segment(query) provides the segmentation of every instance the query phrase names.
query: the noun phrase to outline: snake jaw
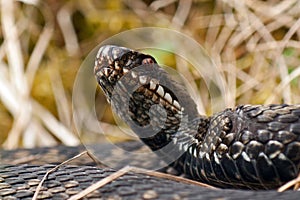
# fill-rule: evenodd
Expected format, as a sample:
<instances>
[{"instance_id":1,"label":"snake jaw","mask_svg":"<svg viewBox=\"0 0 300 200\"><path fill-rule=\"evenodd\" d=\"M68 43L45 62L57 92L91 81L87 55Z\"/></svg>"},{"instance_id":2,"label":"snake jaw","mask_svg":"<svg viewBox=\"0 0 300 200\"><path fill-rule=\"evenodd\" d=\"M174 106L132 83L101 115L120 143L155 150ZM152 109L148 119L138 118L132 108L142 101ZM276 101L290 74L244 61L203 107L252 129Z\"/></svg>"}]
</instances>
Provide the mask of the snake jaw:
<instances>
[{"instance_id":1,"label":"snake jaw","mask_svg":"<svg viewBox=\"0 0 300 200\"><path fill-rule=\"evenodd\" d=\"M124 47L120 47L112 45L106 45L101 47L98 51L95 62L94 71L97 81L103 90L106 96L108 101L110 102L111 96L115 86L120 79L126 74L131 71L131 75L135 79L137 76L134 71L130 70L142 65L147 65L157 63L153 57L149 55L143 54L133 50ZM143 78L139 77L141 79Z\"/></svg>"}]
</instances>

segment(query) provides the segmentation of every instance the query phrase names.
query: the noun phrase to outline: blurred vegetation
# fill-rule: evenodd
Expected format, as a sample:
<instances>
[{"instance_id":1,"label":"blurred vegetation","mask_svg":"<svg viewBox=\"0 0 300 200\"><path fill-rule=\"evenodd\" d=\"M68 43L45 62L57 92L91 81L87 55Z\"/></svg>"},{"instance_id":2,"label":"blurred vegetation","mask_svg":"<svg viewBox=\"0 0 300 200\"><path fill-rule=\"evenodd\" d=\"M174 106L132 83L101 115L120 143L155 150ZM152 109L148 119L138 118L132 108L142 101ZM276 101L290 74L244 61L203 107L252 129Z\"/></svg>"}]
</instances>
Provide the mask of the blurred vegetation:
<instances>
[{"instance_id":1,"label":"blurred vegetation","mask_svg":"<svg viewBox=\"0 0 300 200\"><path fill-rule=\"evenodd\" d=\"M245 1L223 0L160 0L154 1L144 0L71 0L42 0L10 1L2 0L1 8L0 39L0 143L6 148L13 148L21 146L29 147L51 145L62 143L73 145L77 143L76 137L72 140L68 141L61 139L58 133L73 134L75 130L72 121L72 89L75 77L82 61L93 48L105 39L122 31L134 28L151 26L175 29L195 38L207 51L226 78L230 99L226 101L229 107L239 104L300 103L300 41L300 22L299 17L300 3L296 0L273 0L265 1L259 0ZM191 69L188 73L196 80L194 89L200 90L204 109L209 105L209 95L206 88L201 85L201 80ZM172 55L162 55L158 55L160 60L170 60L164 63L176 65ZM113 118L108 110L102 121L110 123ZM104 97L99 97L99 104L104 103Z\"/></svg>"}]
</instances>

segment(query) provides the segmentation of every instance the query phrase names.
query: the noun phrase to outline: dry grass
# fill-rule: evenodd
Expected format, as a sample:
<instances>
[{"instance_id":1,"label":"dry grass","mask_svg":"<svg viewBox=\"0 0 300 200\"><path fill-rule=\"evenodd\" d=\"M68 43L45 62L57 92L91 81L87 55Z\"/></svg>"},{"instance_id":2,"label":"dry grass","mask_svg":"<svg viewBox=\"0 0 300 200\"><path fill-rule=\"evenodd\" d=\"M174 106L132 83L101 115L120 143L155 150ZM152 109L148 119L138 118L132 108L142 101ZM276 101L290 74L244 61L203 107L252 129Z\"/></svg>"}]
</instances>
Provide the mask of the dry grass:
<instances>
[{"instance_id":1,"label":"dry grass","mask_svg":"<svg viewBox=\"0 0 300 200\"><path fill-rule=\"evenodd\" d=\"M176 29L193 37L203 45L223 74L229 92L225 101L227 106L233 106L239 104L300 103L300 13L300 2L296 0L271 0L267 1L249 0L241 1L227 0L211 1L207 0L189 1L184 0L156 1L151 2L138 0L134 1L95 1L91 0L79 1L51 1L25 0L17 2L1 0L0 51L0 141L5 148L13 148L21 146L29 147L51 145L62 143L69 145L75 145L79 143L73 126L71 105L72 87L76 73L82 60L90 50L107 37L127 29L148 26L156 26ZM196 81L190 85L202 94L197 97L200 110L210 113L210 103L207 88L200 84L201 80L193 70L187 70L177 65L177 69L187 77L193 77ZM104 120L109 121L111 117L107 115Z\"/></svg>"}]
</instances>

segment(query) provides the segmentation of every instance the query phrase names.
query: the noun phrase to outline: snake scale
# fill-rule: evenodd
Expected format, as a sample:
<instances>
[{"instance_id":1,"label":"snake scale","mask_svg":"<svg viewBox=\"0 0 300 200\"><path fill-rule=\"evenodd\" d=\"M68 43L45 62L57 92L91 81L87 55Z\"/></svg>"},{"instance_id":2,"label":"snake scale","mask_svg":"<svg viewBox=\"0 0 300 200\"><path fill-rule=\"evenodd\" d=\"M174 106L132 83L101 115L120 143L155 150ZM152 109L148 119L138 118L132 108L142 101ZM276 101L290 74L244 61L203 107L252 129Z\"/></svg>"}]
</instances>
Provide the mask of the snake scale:
<instances>
[{"instance_id":1,"label":"snake scale","mask_svg":"<svg viewBox=\"0 0 300 200\"><path fill-rule=\"evenodd\" d=\"M108 45L100 48L96 57L94 70L97 81L102 89L113 109L131 128L140 138L147 145L168 164L178 171L193 179L223 188L241 188L236 190L229 189L215 190L144 175L133 173L129 173L90 194L87 198L104 199L238 199L299 199L299 192L288 191L284 193L278 193L274 191L248 191L240 189L273 189L298 176L300 166L300 105L244 105L222 111L209 117L198 114L195 104L181 84L171 79L165 70L159 66L153 57L133 50L122 47ZM112 169L89 166L78 166L68 165L61 168L49 176L38 199L65 199L85 188L92 183L112 173ZM31 199L37 183L52 165L39 165L33 164L13 165L8 163L0 165L0 199ZM0 156L5 157L14 155L18 152L3 151Z\"/></svg>"}]
</instances>

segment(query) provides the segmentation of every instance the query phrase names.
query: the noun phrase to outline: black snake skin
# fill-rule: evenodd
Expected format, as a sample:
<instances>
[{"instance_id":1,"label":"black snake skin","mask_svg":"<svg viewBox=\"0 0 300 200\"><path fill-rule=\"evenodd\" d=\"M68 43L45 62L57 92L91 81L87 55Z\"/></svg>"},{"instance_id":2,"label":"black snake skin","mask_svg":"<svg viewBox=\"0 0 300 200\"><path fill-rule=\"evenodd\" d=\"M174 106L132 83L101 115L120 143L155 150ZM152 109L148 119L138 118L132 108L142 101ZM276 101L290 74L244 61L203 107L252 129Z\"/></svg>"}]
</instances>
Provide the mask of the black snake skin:
<instances>
[{"instance_id":1,"label":"black snake skin","mask_svg":"<svg viewBox=\"0 0 300 200\"><path fill-rule=\"evenodd\" d=\"M224 199L233 200L244 199L267 200L277 199L296 200L300 199L300 193L297 191L288 191L280 193L273 190L263 191L257 191L230 189L212 189L151 176L137 173L129 172L116 180L87 195L84 199L107 199L111 200L130 199L166 199L170 200L191 199ZM37 186L42 179L46 172L54 167L59 163L81 152L85 149L83 146L75 147L58 146L54 147L27 149L22 149L6 151L0 151L0 199L13 200L28 200L32 198ZM107 177L116 171L115 170L101 167L96 167L90 158L85 157L63 166L57 170L50 174L44 183L36 199L67 199L85 189L94 183ZM30 155L38 156L38 158L25 162L28 164L11 164L17 158L24 157L24 159ZM130 149L139 147L140 143L135 142L121 143L123 149ZM99 151L106 151L108 147L104 144L97 145ZM107 158L112 157L108 153ZM119 156L127 156L125 154Z\"/></svg>"},{"instance_id":2,"label":"black snake skin","mask_svg":"<svg viewBox=\"0 0 300 200\"><path fill-rule=\"evenodd\" d=\"M113 109L131 128L139 137L147 145L173 167L194 179L216 186L227 188L266 189L275 188L294 178L299 174L300 162L300 105L243 105L217 113L210 117L202 116L197 113L196 105L182 85L171 79L165 70L160 67L152 56L122 47L108 45L100 48L96 58L94 71L97 80Z\"/></svg>"},{"instance_id":3,"label":"black snake skin","mask_svg":"<svg viewBox=\"0 0 300 200\"><path fill-rule=\"evenodd\" d=\"M288 191L281 193L274 191L252 191L224 189L220 190L215 190L188 184L178 182L146 175L133 173L130 172L112 182L91 193L82 199L110 199L108 200L133 199L166 199L170 200L191 199L199 200L214 199L224 199L233 200L244 199L267 200L277 199L298 200L300 196L299 192L292 191ZM106 168L98 168L90 166L72 166L68 165L60 168L56 171L49 175L40 192L37 199L67 199L88 187L92 184L112 174L114 170ZM32 199L35 189L47 171L54 167L54 165L44 165L40 166L34 165L0 165L0 199L7 200L28 200Z\"/></svg>"}]
</instances>

